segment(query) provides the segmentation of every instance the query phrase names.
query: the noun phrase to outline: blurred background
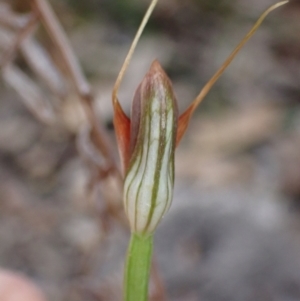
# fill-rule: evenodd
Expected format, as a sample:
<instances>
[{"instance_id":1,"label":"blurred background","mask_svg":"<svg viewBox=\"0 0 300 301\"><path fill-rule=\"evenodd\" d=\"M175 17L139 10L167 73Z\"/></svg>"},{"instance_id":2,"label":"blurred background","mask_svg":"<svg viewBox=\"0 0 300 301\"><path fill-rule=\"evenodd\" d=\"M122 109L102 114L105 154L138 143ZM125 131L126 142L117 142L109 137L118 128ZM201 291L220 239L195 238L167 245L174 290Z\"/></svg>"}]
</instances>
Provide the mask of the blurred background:
<instances>
[{"instance_id":1,"label":"blurred background","mask_svg":"<svg viewBox=\"0 0 300 301\"><path fill-rule=\"evenodd\" d=\"M116 168L118 157L112 121L111 91L128 49L149 2L145 0L49 0L69 40L92 90L91 98L86 99L75 84L47 23L31 17L37 10L44 19L38 3L44 1L0 0L0 180L0 267L20 272L29 277L43 290L49 301L78 301L121 300L123 262L129 236L126 220L122 213L120 177ZM294 0L269 15L259 30L237 57L196 111L186 135L176 153L176 179L173 205L157 230L153 273L151 283L151 300L198 301L289 301L300 300L300 36L300 1ZM181 113L187 107L265 9L275 2L270 0L161 0L143 35L121 87L119 98L128 115L133 93L154 59L158 59L172 80ZM105 137L106 152L98 138ZM100 128L95 131L95 118Z\"/></svg>"}]
</instances>

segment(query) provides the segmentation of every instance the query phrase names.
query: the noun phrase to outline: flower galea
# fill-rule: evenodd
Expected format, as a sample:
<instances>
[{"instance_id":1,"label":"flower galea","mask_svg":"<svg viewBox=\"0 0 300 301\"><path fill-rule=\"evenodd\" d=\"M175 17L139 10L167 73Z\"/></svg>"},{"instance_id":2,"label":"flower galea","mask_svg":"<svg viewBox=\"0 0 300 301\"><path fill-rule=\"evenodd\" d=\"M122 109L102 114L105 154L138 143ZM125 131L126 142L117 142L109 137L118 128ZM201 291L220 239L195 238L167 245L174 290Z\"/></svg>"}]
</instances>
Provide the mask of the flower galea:
<instances>
[{"instance_id":1,"label":"flower galea","mask_svg":"<svg viewBox=\"0 0 300 301\"><path fill-rule=\"evenodd\" d=\"M177 105L170 81L158 62L154 61L151 66L149 71L139 86L134 97L132 107L132 114L130 134L130 158L126 172L124 186L124 201L126 213L129 219L131 228L136 232L153 232L161 218L168 209L171 203L173 193L174 177L174 157L177 128Z\"/></svg>"}]
</instances>

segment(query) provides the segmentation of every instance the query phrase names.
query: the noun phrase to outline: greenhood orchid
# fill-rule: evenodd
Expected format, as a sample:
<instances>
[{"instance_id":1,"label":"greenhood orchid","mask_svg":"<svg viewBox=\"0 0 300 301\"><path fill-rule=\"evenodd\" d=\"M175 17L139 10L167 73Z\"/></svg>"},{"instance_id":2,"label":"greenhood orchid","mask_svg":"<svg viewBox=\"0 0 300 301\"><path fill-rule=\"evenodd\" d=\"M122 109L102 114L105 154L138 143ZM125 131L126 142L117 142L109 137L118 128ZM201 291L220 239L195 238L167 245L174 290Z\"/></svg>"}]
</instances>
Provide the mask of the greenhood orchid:
<instances>
[{"instance_id":1,"label":"greenhood orchid","mask_svg":"<svg viewBox=\"0 0 300 301\"><path fill-rule=\"evenodd\" d=\"M131 121L123 111L117 97L118 90L126 69L143 30L158 0L153 0L150 5L130 49L115 85L113 92L114 122L119 151L125 176L124 187L124 201L125 211L129 220L131 231L138 233L152 233L163 216L170 206L174 181L174 156L175 148L179 143L187 128L191 117L197 107L239 51L259 27L264 19L270 12L289 1L280 2L272 6L263 13L253 27L229 56L221 67L203 88L199 94L183 114L177 115L177 103L173 92L172 83L156 59L152 64L149 71L136 91L132 105Z\"/></svg>"},{"instance_id":2,"label":"greenhood orchid","mask_svg":"<svg viewBox=\"0 0 300 301\"><path fill-rule=\"evenodd\" d=\"M131 119L124 113L117 96L119 87L138 41L149 18L158 0L152 0L134 40L117 79L113 90L112 97L114 112L114 123L118 146L124 173L124 187L123 198L125 210L130 225L131 237L126 259L124 279L124 301L148 301L148 286L153 245L153 234L164 215L168 210L172 201L174 181L174 160L175 150L187 128L192 114L239 51L250 38L258 28L266 16L274 9L289 1L280 2L272 6L263 13L253 27L238 45L204 87L199 94L183 114L179 115L177 111L177 103L170 80L158 62L155 60L136 91L132 104Z\"/></svg>"}]
</instances>

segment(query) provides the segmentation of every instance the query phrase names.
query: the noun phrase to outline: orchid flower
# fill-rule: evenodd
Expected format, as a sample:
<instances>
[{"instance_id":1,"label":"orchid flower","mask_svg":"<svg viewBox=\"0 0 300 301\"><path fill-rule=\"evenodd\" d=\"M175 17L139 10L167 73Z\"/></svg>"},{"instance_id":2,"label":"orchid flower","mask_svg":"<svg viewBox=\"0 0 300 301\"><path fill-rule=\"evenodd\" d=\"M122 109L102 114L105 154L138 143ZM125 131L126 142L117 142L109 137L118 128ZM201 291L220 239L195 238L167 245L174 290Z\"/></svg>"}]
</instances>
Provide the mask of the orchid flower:
<instances>
[{"instance_id":1,"label":"orchid flower","mask_svg":"<svg viewBox=\"0 0 300 301\"><path fill-rule=\"evenodd\" d=\"M174 161L175 149L180 142L188 126L190 120L195 110L240 50L252 36L270 12L289 1L282 1L272 6L263 13L251 29L208 82L187 109L180 115L178 114L177 103L172 87L172 83L157 60L152 63L148 72L136 90L132 104L131 119L124 113L117 96L119 87L142 32L158 0L152 0L133 42L114 86L112 97L114 112L114 123L120 157L124 174L124 206L132 234L125 267L124 296L124 301L148 301L148 283L153 241L153 234L162 218L168 210L172 201L174 181Z\"/></svg>"},{"instance_id":2,"label":"orchid flower","mask_svg":"<svg viewBox=\"0 0 300 301\"><path fill-rule=\"evenodd\" d=\"M129 51L115 84L112 95L114 111L114 123L122 167L125 174L124 191L124 199L125 211L130 223L131 230L138 233L153 232L160 219L166 212L170 205L172 194L174 178L174 153L186 130L190 120L195 110L240 50L253 35L267 15L273 10L289 1L282 1L268 8L260 17L251 29L204 87L188 108L181 115L177 115L177 102L173 92L171 81L156 59L152 64L149 71L137 89L132 104L131 119L125 114L118 100L117 93L127 67L143 30L158 0L153 0L150 5Z\"/></svg>"}]
</instances>

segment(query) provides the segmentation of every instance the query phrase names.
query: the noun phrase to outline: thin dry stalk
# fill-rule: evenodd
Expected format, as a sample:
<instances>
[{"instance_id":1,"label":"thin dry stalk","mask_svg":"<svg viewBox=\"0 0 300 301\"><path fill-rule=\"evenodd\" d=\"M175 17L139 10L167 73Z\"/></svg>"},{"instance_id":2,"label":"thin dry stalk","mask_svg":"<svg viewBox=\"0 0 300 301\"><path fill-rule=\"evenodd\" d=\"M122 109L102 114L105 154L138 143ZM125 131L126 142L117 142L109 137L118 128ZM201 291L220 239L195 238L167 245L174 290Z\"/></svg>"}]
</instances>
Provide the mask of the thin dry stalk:
<instances>
[{"instance_id":1,"label":"thin dry stalk","mask_svg":"<svg viewBox=\"0 0 300 301\"><path fill-rule=\"evenodd\" d=\"M37 12L41 19L41 20L52 40L58 49L66 65L69 75L78 94L82 101L86 114L91 125L91 138L99 151L100 151L107 161L110 172L116 175L121 185L122 177L113 156L112 147L105 129L101 125L101 121L99 124L99 119L95 114L93 106L94 99L91 88L82 71L75 55L65 34L50 5L44 0L33 0L32 2L34 10Z\"/></svg>"}]
</instances>

